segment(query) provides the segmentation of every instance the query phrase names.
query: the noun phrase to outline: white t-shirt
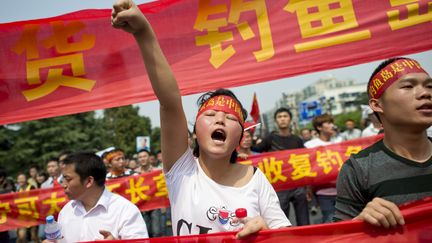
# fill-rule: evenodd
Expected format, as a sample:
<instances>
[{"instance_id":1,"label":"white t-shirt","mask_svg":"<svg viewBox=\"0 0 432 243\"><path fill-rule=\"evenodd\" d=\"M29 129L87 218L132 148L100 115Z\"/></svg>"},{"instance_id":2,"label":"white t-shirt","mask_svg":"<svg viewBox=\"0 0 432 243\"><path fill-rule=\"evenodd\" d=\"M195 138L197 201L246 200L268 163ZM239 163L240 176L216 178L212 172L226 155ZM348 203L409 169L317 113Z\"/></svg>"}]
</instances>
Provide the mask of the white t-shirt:
<instances>
[{"instance_id":1,"label":"white t-shirt","mask_svg":"<svg viewBox=\"0 0 432 243\"><path fill-rule=\"evenodd\" d=\"M71 200L63 207L59 214L58 219L64 239L57 242L66 242L91 241L99 239L104 239L98 230L108 230L117 239L127 239L148 238L147 228L138 208L128 200L116 194L114 194L105 189L95 206L87 212L81 202L77 200Z\"/></svg>"},{"instance_id":2,"label":"white t-shirt","mask_svg":"<svg viewBox=\"0 0 432 243\"><path fill-rule=\"evenodd\" d=\"M372 123L370 125L365 128L362 132L361 137L367 137L377 135L379 133L380 129L374 127Z\"/></svg>"},{"instance_id":3,"label":"white t-shirt","mask_svg":"<svg viewBox=\"0 0 432 243\"><path fill-rule=\"evenodd\" d=\"M263 173L258 169L254 174L251 180L245 185L241 187L233 187L221 185L217 183L208 177L201 168L197 159L193 156L192 152L189 148L165 175L166 184L167 184L172 211L172 223L174 235L189 235L237 230L242 227L235 216L235 210L239 208L246 208L248 217L262 216L266 222L269 228L273 229L291 225L291 224L281 209L278 198L273 188Z\"/></svg>"},{"instance_id":4,"label":"white t-shirt","mask_svg":"<svg viewBox=\"0 0 432 243\"><path fill-rule=\"evenodd\" d=\"M303 145L307 148L312 148L316 147L329 145L337 142L330 140L331 141L326 141L322 140L319 138L315 138L313 139L308 141Z\"/></svg>"}]
</instances>

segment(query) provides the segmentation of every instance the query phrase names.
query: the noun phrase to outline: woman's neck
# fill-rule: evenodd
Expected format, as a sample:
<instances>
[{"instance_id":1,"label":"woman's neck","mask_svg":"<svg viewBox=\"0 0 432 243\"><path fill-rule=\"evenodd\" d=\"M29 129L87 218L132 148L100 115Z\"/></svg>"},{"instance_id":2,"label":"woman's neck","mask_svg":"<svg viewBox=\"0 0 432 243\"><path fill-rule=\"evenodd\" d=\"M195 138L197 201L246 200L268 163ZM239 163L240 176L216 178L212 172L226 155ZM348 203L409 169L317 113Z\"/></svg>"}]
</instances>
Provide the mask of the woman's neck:
<instances>
[{"instance_id":1,"label":"woman's neck","mask_svg":"<svg viewBox=\"0 0 432 243\"><path fill-rule=\"evenodd\" d=\"M217 182L221 182L229 173L233 164L230 163L230 157L232 156L227 157L217 158L218 159L212 158L209 157L211 156L207 156L202 153L200 153L200 155L198 159L201 167L205 174L213 180Z\"/></svg>"}]
</instances>

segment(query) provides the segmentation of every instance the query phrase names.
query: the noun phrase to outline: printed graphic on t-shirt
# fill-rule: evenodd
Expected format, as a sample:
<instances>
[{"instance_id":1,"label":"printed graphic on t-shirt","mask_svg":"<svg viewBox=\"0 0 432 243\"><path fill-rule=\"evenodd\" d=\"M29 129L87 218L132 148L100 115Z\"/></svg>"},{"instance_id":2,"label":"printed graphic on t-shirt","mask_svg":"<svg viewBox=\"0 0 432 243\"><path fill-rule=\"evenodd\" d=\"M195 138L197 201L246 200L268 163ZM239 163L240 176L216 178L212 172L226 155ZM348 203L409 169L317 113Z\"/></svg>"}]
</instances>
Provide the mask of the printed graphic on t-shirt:
<instances>
[{"instance_id":1,"label":"printed graphic on t-shirt","mask_svg":"<svg viewBox=\"0 0 432 243\"><path fill-rule=\"evenodd\" d=\"M236 216L235 212L229 210L224 206L223 206L219 208L213 206L212 205L207 212L207 218L211 221L215 221L217 220L220 224L224 226L228 224L229 222L229 226L231 226L235 227L239 225L240 225L240 221Z\"/></svg>"}]
</instances>

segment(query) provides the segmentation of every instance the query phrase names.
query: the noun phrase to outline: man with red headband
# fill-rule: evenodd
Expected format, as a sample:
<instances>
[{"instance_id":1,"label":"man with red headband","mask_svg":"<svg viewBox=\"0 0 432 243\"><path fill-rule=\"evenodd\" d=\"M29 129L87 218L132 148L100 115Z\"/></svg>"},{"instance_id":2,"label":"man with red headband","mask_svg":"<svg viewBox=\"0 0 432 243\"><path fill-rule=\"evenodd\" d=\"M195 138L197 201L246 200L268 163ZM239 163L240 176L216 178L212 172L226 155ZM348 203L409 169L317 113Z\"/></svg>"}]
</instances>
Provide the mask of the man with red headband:
<instances>
[{"instance_id":1,"label":"man with red headband","mask_svg":"<svg viewBox=\"0 0 432 243\"><path fill-rule=\"evenodd\" d=\"M111 150L113 151L108 152L106 156L105 157L108 162L110 166L110 172L107 173L106 177L107 179L111 179L129 176L135 174L135 172L131 170L126 168L127 163L125 159L124 153L122 150L118 149Z\"/></svg>"},{"instance_id":2,"label":"man with red headband","mask_svg":"<svg viewBox=\"0 0 432 243\"><path fill-rule=\"evenodd\" d=\"M290 225L289 221L281 210L277 196L270 183L262 172L251 166L236 163L236 149L240 142L244 127L244 123L247 113L233 93L228 90L222 89L207 93L200 97L198 101L200 108L196 119L195 130L197 141L193 151L189 148L187 123L183 109L179 87L171 69L161 49L150 24L135 4L129 0L117 0L112 13L112 27L120 28L132 34L139 46L152 87L160 103L162 162L171 205L173 234L178 235L190 235L210 233L225 231L239 231L236 237L241 238L263 229L284 227ZM249 220L243 220L247 214Z\"/></svg>"},{"instance_id":3,"label":"man with red headband","mask_svg":"<svg viewBox=\"0 0 432 243\"><path fill-rule=\"evenodd\" d=\"M385 135L382 140L354 155L344 164L338 177L335 220L359 219L377 226L381 226L386 228L404 225L405 221L398 207L401 204L420 199L432 195L432 144L426 133L426 129L432 125L432 80L430 76L420 65L417 61L406 58L393 58L383 62L373 73L368 84L369 105L383 125Z\"/></svg>"}]
</instances>

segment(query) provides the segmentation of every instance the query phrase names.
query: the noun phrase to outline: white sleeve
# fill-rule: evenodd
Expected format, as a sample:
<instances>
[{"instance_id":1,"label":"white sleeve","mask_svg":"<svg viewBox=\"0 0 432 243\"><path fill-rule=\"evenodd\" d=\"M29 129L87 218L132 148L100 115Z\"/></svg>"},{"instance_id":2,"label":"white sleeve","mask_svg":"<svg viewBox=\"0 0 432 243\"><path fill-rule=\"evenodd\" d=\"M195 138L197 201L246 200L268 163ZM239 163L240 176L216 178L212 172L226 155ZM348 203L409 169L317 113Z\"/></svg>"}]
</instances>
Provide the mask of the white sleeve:
<instances>
[{"instance_id":1,"label":"white sleeve","mask_svg":"<svg viewBox=\"0 0 432 243\"><path fill-rule=\"evenodd\" d=\"M197 168L196 162L191 149L189 147L185 152L174 164L169 171L165 173L165 180L167 184L168 188L170 186L174 186L185 175L187 175L193 173Z\"/></svg>"},{"instance_id":2,"label":"white sleeve","mask_svg":"<svg viewBox=\"0 0 432 243\"><path fill-rule=\"evenodd\" d=\"M261 214L270 229L275 229L283 227L291 226L290 222L280 207L280 203L276 193L272 186L263 173L259 169L254 173L259 173L259 182L260 186L259 195L259 203Z\"/></svg>"},{"instance_id":3,"label":"white sleeve","mask_svg":"<svg viewBox=\"0 0 432 243\"><path fill-rule=\"evenodd\" d=\"M132 239L149 238L148 234L147 227L139 210L135 205L128 201L127 202L127 206L122 210L121 215L121 220L123 221L119 230L119 239Z\"/></svg>"},{"instance_id":4,"label":"white sleeve","mask_svg":"<svg viewBox=\"0 0 432 243\"><path fill-rule=\"evenodd\" d=\"M171 204L175 204L178 200L182 200L179 198L179 194L184 184L184 178L189 175L193 174L198 168L197 163L191 149L189 147L185 152L174 164L171 168L165 175L165 180L168 190L169 197Z\"/></svg>"}]
</instances>

